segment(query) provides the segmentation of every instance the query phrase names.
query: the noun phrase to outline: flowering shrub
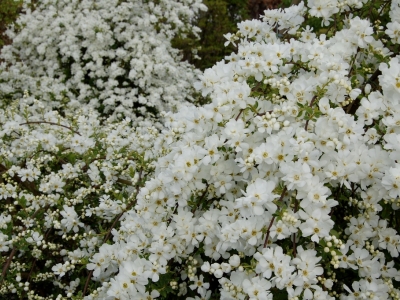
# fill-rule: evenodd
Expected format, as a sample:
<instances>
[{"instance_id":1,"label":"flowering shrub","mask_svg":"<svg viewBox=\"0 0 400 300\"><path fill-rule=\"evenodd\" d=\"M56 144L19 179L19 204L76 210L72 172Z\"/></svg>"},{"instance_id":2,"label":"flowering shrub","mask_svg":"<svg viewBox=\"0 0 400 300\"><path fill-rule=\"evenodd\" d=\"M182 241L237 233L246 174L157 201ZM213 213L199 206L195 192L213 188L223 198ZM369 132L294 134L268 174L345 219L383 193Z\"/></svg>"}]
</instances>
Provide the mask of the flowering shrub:
<instances>
[{"instance_id":1,"label":"flowering shrub","mask_svg":"<svg viewBox=\"0 0 400 300\"><path fill-rule=\"evenodd\" d=\"M19 299L47 296L54 300L57 295L76 296L82 294L88 275L86 268L89 257L95 255L99 246L107 245L124 212L133 207L138 190L154 168L151 164L157 152L152 150L159 135L158 130L148 121L133 128L131 120L127 119L117 123L102 119L94 109L84 107L77 111L66 111L64 116L52 110L44 103L26 94L24 98L0 110L2 127L0 134L2 141L0 148L1 173L0 186L1 207L0 222L0 249L5 254L2 258L2 285L0 294L18 293Z\"/></svg>"},{"instance_id":2,"label":"flowering shrub","mask_svg":"<svg viewBox=\"0 0 400 300\"><path fill-rule=\"evenodd\" d=\"M191 32L197 35L198 29L190 25L197 11L207 8L199 1L149 1L87 0L53 1L39 1L33 11L26 6L26 11L17 21L17 29L8 31L9 36L13 39L13 45L2 49L2 59L6 61L0 76L0 88L3 98L11 95L21 97L25 90L47 102L55 108L67 102L69 106L78 107L84 103L89 103L107 115L128 116L136 120L137 117L151 117L164 110L176 108L182 101L193 100L193 83L198 73L187 62L181 62L178 50L171 47L171 40L177 33Z\"/></svg>"},{"instance_id":3,"label":"flowering shrub","mask_svg":"<svg viewBox=\"0 0 400 300\"><path fill-rule=\"evenodd\" d=\"M265 11L265 19L241 22L238 33L227 35L228 43L237 44L238 52L204 72L196 88L212 102L202 107L183 106L178 113L165 112L165 129L160 133L150 127L129 128L129 119L121 123L106 122L100 127L95 113L88 108L61 116L29 97L2 113L3 206L2 222L3 282L1 293L32 297L40 296L34 284L48 284L47 297L73 297L89 299L169 299L173 297L191 299L400 299L399 273L400 142L400 63L397 55L400 18L400 1L309 1L283 10ZM306 23L320 17L322 29L316 33ZM63 251L53 250L62 245Z\"/></svg>"}]
</instances>

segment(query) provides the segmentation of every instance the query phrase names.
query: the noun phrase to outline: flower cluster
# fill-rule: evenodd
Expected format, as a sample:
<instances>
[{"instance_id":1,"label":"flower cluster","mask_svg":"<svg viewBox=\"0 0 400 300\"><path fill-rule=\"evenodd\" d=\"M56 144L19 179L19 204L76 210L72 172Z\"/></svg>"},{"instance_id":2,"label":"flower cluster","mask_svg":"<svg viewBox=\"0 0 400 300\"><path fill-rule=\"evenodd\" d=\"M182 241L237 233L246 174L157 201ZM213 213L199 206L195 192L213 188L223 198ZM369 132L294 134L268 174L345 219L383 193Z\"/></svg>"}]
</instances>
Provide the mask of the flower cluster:
<instances>
[{"instance_id":1,"label":"flower cluster","mask_svg":"<svg viewBox=\"0 0 400 300\"><path fill-rule=\"evenodd\" d=\"M66 108L60 113L30 95L0 111L1 132L0 152L2 177L0 184L3 211L0 216L0 249L4 253L2 295L12 294L33 299L73 297L88 299L169 299L173 297L189 299L321 299L400 299L399 229L400 211L400 58L397 54L400 1L315 0L285 9L266 11L263 19L242 22L237 33L226 35L228 42L237 45L237 51L205 72L193 86L211 102L201 107L182 105L178 112L164 112L162 124L157 129L148 121L133 128L130 118L119 122L99 117L93 104L84 105L78 112ZM38 283L51 285L45 296L39 293ZM318 21L319 29L310 27Z\"/></svg>"},{"instance_id":2,"label":"flower cluster","mask_svg":"<svg viewBox=\"0 0 400 300\"><path fill-rule=\"evenodd\" d=\"M11 94L20 97L25 90L47 102L54 107L62 105L78 107L84 103L88 103L107 115L126 116L136 120L137 117L149 118L164 110L176 109L182 101L193 100L193 83L198 73L188 63L180 61L179 50L171 48L171 39L179 32L190 32L197 33L198 29L192 26L190 22L198 11L207 8L199 1L148 1L88 0L54 1L38 1L33 11L27 6L25 12L18 20L16 29L7 31L14 43L1 51L3 63L0 73L0 95L4 97Z\"/></svg>"}]
</instances>

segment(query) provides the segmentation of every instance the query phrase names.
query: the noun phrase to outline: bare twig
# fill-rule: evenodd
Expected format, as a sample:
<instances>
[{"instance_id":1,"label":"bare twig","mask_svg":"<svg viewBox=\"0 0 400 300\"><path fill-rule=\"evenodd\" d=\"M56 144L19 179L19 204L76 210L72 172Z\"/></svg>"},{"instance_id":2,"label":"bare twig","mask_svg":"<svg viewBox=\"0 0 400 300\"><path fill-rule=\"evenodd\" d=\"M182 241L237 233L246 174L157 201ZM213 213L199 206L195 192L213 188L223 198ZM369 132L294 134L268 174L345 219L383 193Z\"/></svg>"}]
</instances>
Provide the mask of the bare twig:
<instances>
[{"instance_id":1,"label":"bare twig","mask_svg":"<svg viewBox=\"0 0 400 300\"><path fill-rule=\"evenodd\" d=\"M78 132L74 130L70 127L56 123L52 122L44 121L29 121L29 122L18 124L21 125L25 125L40 124L45 123L43 124L48 124L62 127L66 128L79 135L80 136L82 135Z\"/></svg>"}]
</instances>

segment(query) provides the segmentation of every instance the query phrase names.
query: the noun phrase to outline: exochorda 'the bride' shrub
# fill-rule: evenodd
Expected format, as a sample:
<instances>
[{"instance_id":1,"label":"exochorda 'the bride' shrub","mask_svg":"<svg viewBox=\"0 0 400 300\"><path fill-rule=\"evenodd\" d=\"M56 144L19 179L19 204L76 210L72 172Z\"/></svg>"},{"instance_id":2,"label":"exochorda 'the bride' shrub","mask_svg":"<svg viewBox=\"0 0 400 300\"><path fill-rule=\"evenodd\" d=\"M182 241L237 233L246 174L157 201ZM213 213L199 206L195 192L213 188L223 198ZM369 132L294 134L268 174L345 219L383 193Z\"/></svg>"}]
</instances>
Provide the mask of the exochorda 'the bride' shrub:
<instances>
[{"instance_id":1,"label":"exochorda 'the bride' shrub","mask_svg":"<svg viewBox=\"0 0 400 300\"><path fill-rule=\"evenodd\" d=\"M309 1L306 8L303 3L281 11L267 11L263 22L254 20L241 23L237 34L228 36L231 42L238 42L238 52L205 72L197 88L213 102L200 108L189 107L176 114L167 114L166 123L172 133L180 133L177 142L167 142L164 147L171 152L157 161L154 177L140 190L135 209L128 212L116 236L115 250L134 240L139 244L138 236L147 236L147 245L120 264L119 273L100 289L97 299L127 299L141 293L146 283L168 278L172 289L188 299L210 298L233 299L398 299L400 278L398 256L400 245L398 218L400 184L399 167L399 123L400 70L399 57L392 51L397 49L400 6L398 1L377 3L366 1L359 2ZM329 26L325 34L318 34L302 24L305 16L322 17L323 25ZM100 247L99 254L91 260L95 280L103 280L108 267L97 263L107 252Z\"/></svg>"},{"instance_id":2,"label":"exochorda 'the bride' shrub","mask_svg":"<svg viewBox=\"0 0 400 300\"><path fill-rule=\"evenodd\" d=\"M236 34L227 35L228 41L237 44L239 51L206 71L196 87L212 101L203 107L184 106L178 113L165 113L165 130L160 134L150 128L129 129L129 120L96 129L96 116L60 116L50 110L44 111L39 101L26 97L11 111L2 111L2 160L16 147L18 156L8 159L3 171L1 191L8 204L1 217L4 284L0 290L3 294L40 295L35 282L54 284L51 296L93 299L169 299L173 297L187 299L399 299L400 196L400 58L397 54L400 22L400 1L333 1L310 1L282 10L266 11L264 21L242 21ZM320 17L325 34L304 25L306 18ZM66 240L65 251L57 252L50 248ZM66 144L54 142L54 135L63 136ZM35 265L36 261L46 268L42 274ZM31 145L30 152L24 153L25 145ZM20 210L12 209L14 201Z\"/></svg>"},{"instance_id":3,"label":"exochorda 'the bride' shrub","mask_svg":"<svg viewBox=\"0 0 400 300\"><path fill-rule=\"evenodd\" d=\"M26 89L34 96L38 97L55 107L64 104L77 107L85 103L89 103L108 115L136 117L152 117L161 111L175 109L181 102L193 100L193 83L198 73L193 67L186 62L180 61L179 51L171 47L171 40L177 32L199 32L190 23L198 11L207 9L199 0L172 1L168 0L155 1L82 0L46 0L37 2L33 11L27 8L25 13L20 16L15 30L7 31L14 43L1 51L4 62L0 76L0 93L3 97L12 95L21 97Z\"/></svg>"}]
</instances>

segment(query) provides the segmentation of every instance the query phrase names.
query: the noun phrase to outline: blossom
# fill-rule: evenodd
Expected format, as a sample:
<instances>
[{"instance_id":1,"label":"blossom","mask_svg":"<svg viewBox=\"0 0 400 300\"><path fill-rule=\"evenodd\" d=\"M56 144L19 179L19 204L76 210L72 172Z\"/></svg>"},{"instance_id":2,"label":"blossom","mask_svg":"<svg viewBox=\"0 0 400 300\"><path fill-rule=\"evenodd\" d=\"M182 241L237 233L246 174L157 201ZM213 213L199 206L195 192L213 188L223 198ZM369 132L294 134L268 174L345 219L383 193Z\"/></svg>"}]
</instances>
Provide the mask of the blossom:
<instances>
[{"instance_id":1,"label":"blossom","mask_svg":"<svg viewBox=\"0 0 400 300\"><path fill-rule=\"evenodd\" d=\"M63 218L61 221L62 226L69 232L72 228L74 232L78 232L79 231L79 227L83 227L84 225L83 223L78 221L80 219L79 218L73 207L72 207L65 205L63 207L64 210L60 212L60 213Z\"/></svg>"},{"instance_id":2,"label":"blossom","mask_svg":"<svg viewBox=\"0 0 400 300\"><path fill-rule=\"evenodd\" d=\"M272 201L279 196L272 193L275 187L275 183L270 181L268 182L258 177L253 183L247 186L246 192L242 191L245 197L236 200L237 204L236 207L240 208L248 204L246 203L251 203L252 212L256 215L263 215L265 206L272 214L276 211L277 207Z\"/></svg>"},{"instance_id":3,"label":"blossom","mask_svg":"<svg viewBox=\"0 0 400 300\"><path fill-rule=\"evenodd\" d=\"M192 281L193 281L193 284L189 286L192 290L197 289L197 292L201 294L205 292L209 288L210 284L208 283L203 283L204 277L203 275L198 276L200 277L195 276Z\"/></svg>"},{"instance_id":4,"label":"blossom","mask_svg":"<svg viewBox=\"0 0 400 300\"><path fill-rule=\"evenodd\" d=\"M243 289L245 293L249 296L249 299L272 299L272 294L268 292L271 287L271 283L263 278L254 277L251 281L247 279L243 282Z\"/></svg>"},{"instance_id":5,"label":"blossom","mask_svg":"<svg viewBox=\"0 0 400 300\"><path fill-rule=\"evenodd\" d=\"M286 175L282 179L288 182L288 186L287 184L288 189L292 189L294 187L302 187L306 184L307 180L312 178L312 175L310 171L311 171L309 165L305 163L301 164L299 163L295 163L293 164L283 164L281 167L281 171Z\"/></svg>"},{"instance_id":6,"label":"blossom","mask_svg":"<svg viewBox=\"0 0 400 300\"><path fill-rule=\"evenodd\" d=\"M26 239L27 242L30 243L34 243L38 246L40 246L42 244L43 236L39 233L35 231L36 232L33 232L32 236Z\"/></svg>"},{"instance_id":7,"label":"blossom","mask_svg":"<svg viewBox=\"0 0 400 300\"><path fill-rule=\"evenodd\" d=\"M329 236L329 231L333 226L333 222L328 215L324 214L320 209L316 209L313 211L306 207L306 211L299 211L299 215L305 222L301 224L299 228L300 228L304 236L311 236L311 240L318 243L320 238Z\"/></svg>"}]
</instances>

